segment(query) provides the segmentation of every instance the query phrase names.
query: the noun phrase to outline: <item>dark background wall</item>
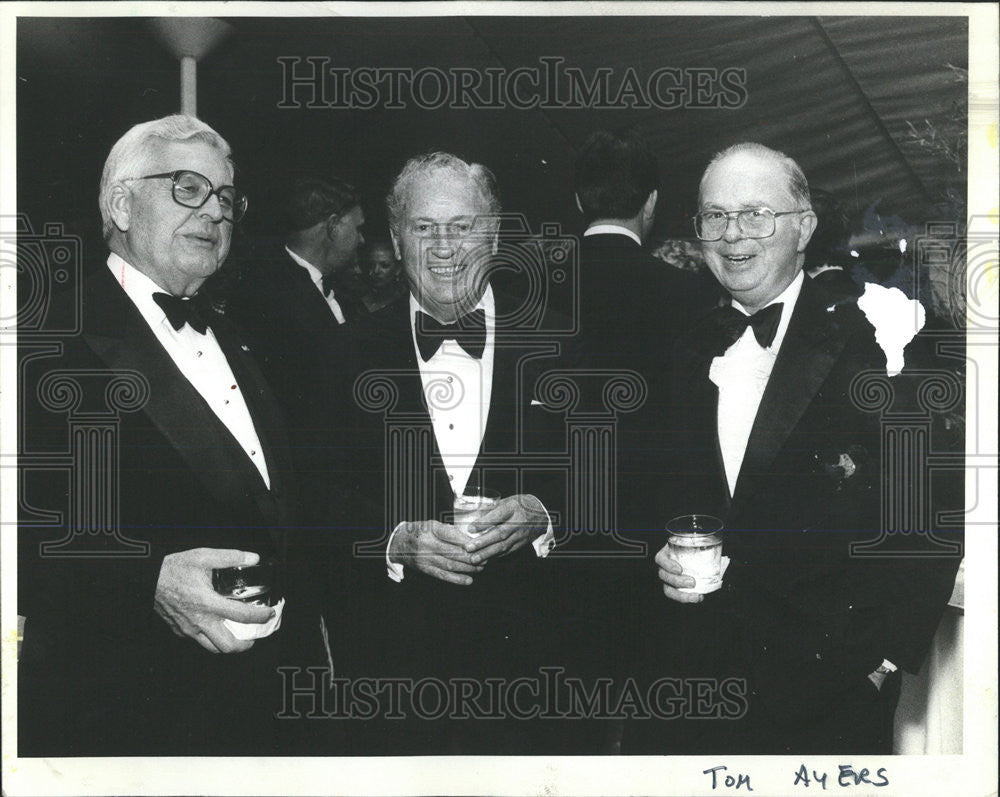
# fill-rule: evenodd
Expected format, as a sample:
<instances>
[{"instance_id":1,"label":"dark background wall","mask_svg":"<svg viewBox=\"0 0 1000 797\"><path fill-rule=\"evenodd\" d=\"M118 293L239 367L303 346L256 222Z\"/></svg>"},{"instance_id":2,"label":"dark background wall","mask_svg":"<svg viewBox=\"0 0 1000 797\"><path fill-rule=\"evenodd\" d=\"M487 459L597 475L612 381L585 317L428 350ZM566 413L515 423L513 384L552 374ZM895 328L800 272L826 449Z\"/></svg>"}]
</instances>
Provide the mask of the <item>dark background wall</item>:
<instances>
[{"instance_id":1,"label":"dark background wall","mask_svg":"<svg viewBox=\"0 0 1000 797\"><path fill-rule=\"evenodd\" d=\"M299 172L336 173L363 189L371 233L384 232L383 195L405 158L427 149L445 149L490 166L497 175L506 209L525 213L536 232L541 222L556 222L569 233L581 232L570 183L574 150L594 128L633 126L649 138L660 158L662 177L656 237L691 237L690 221L699 175L713 151L747 137L781 148L800 161L812 185L834 191L857 216L879 199L879 210L918 223L939 215L948 189L965 195L965 173L911 132L929 119L939 131L956 117L964 132L968 30L964 18L648 17L444 18L232 18L233 34L198 65L198 114L231 141L251 206L241 237L275 235L282 193L291 176ZM20 18L17 37L18 203L36 230L50 221L83 238L85 262L103 252L96 198L101 166L110 146L130 125L179 110L179 66L150 31L148 20L133 18L76 19ZM299 76L310 68L306 57L326 58L330 67L495 68L541 67L540 57L558 57L591 79L600 68L611 68L610 87L618 89L630 67L643 82L660 67L745 70L744 96L738 108L687 107L568 108L422 109L407 101L404 108L308 107L311 90L300 86L282 109L288 74L281 57L298 59Z\"/></svg>"}]
</instances>

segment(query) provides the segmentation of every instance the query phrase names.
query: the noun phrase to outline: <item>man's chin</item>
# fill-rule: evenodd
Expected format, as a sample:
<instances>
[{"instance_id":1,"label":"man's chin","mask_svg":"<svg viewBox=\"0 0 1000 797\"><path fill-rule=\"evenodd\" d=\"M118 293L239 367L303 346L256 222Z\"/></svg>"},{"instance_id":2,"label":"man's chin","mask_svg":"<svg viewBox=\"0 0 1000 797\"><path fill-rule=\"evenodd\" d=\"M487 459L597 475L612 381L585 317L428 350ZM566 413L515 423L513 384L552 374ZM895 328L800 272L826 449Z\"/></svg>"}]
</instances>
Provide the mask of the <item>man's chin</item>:
<instances>
[{"instance_id":1,"label":"man's chin","mask_svg":"<svg viewBox=\"0 0 1000 797\"><path fill-rule=\"evenodd\" d=\"M205 280L221 268L224 258L210 257L212 258L199 258L193 259L184 264L180 270L194 278L198 278Z\"/></svg>"}]
</instances>

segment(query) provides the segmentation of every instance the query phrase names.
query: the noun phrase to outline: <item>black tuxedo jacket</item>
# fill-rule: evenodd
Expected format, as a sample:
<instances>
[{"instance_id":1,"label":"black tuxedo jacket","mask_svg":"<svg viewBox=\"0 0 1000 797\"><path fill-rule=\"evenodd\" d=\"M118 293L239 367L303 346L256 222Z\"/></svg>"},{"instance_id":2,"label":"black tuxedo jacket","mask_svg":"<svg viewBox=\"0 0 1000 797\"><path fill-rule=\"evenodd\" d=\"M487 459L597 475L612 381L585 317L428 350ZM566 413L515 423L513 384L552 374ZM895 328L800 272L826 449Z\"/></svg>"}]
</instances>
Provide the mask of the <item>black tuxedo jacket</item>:
<instances>
[{"instance_id":1,"label":"black tuxedo jacket","mask_svg":"<svg viewBox=\"0 0 1000 797\"><path fill-rule=\"evenodd\" d=\"M452 677L484 678L535 675L557 646L559 630L550 621L557 600L558 563L538 557L531 545L489 562L468 587L444 583L407 566L401 584L386 576L385 553L388 534L400 521L442 520L452 507L453 493L437 445L425 400L411 332L408 301L396 303L370 334L366 352L372 370L361 376L361 384L373 379L392 384L390 409L373 412L369 450L381 466L379 478L372 480L382 539L370 548L378 568L369 613L372 634L383 628L378 659L370 667L389 675ZM532 493L544 503L558 532L565 494L565 474L530 459L565 446L562 415L537 404L536 381L548 369L570 367L580 361L574 342L548 335L550 316L538 310L529 318L517 317L518 302L495 291L497 320L491 394L485 433L469 483L494 488L503 496ZM443 730L425 722L414 725L395 723L403 734L393 741L382 732L377 752L394 752L465 753L538 752L523 723L482 720ZM394 438L400 454L397 471L387 469L385 437L394 421L406 427L406 433ZM390 492L411 496L409 507L396 510L383 497Z\"/></svg>"},{"instance_id":2,"label":"black tuxedo jacket","mask_svg":"<svg viewBox=\"0 0 1000 797\"><path fill-rule=\"evenodd\" d=\"M289 416L293 430L305 428L333 415L332 409L343 396L345 350L349 324L340 325L306 270L293 261L284 248L266 249L244 268L230 298L228 312L234 317L252 341L256 356L277 397ZM315 446L298 453L307 458L317 456ZM330 396L330 389L338 391Z\"/></svg>"},{"instance_id":3,"label":"black tuxedo jacket","mask_svg":"<svg viewBox=\"0 0 1000 797\"><path fill-rule=\"evenodd\" d=\"M247 263L230 298L228 312L244 330L264 374L285 414L294 463L299 479L303 520L317 528L342 530L352 524L353 496L357 494L359 473L355 466L357 425L358 421L351 392L352 383L357 367L358 339L355 321L340 325L306 271L292 260L283 246L261 247L259 256Z\"/></svg>"},{"instance_id":4,"label":"black tuxedo jacket","mask_svg":"<svg viewBox=\"0 0 1000 797\"><path fill-rule=\"evenodd\" d=\"M677 337L689 331L697 319L713 306L719 295L718 285L707 275L692 275L655 258L627 235L607 233L581 237L580 266L581 297L579 327L590 362L600 368L637 370L647 384L645 404L620 419L618 433L620 455L618 529L626 534L644 530L648 517L643 508L647 502L641 480L658 458L658 449L650 444L668 414L669 382L672 348Z\"/></svg>"},{"instance_id":5,"label":"black tuxedo jacket","mask_svg":"<svg viewBox=\"0 0 1000 797\"><path fill-rule=\"evenodd\" d=\"M730 497L719 447L717 424L718 390L708 377L711 359L719 353L708 325L697 326L676 345L669 426L660 466L652 475L664 499L657 521L694 512L716 515L725 522L724 552L731 560L723 589L696 605L679 605L658 595L652 611L674 630L654 654L656 671L676 667L680 673L747 678L749 707L743 740L717 743L748 752L789 752L819 745L813 752L860 749L871 741L862 708L847 725L823 724L839 705L871 707L877 694L865 677L886 659L914 673L919 667L951 591L960 554L945 555L924 535L891 535L872 558L851 554L851 544L875 541L883 522L883 480L893 478L887 457L901 456L885 446L881 413L861 409L866 400L853 381L865 371L885 373L886 358L874 340L874 330L856 304L826 294L806 278L754 422L734 494ZM913 411L921 374L905 372L889 381L893 412ZM907 348L907 368L926 363L920 336ZM900 555L900 546L921 546L925 555ZM960 544L958 533L943 535Z\"/></svg>"},{"instance_id":6,"label":"black tuxedo jacket","mask_svg":"<svg viewBox=\"0 0 1000 797\"><path fill-rule=\"evenodd\" d=\"M705 282L654 257L625 234L606 233L582 237L580 253L580 329L593 362L602 367L633 368L648 379L657 375L667 364L673 341L709 306L716 293Z\"/></svg>"},{"instance_id":7,"label":"black tuxedo jacket","mask_svg":"<svg viewBox=\"0 0 1000 797\"><path fill-rule=\"evenodd\" d=\"M287 554L287 531L294 523L294 487L281 415L245 344L224 317L216 315L212 327L244 396L263 447L271 482L270 490L236 440L177 368L108 269L100 267L84 286L82 334L61 339L58 353L23 350L21 374L22 451L57 455L78 440L67 435L66 406L44 384L59 372L81 386L78 405L69 411L100 425L117 393L119 405L137 397L136 404L117 411L117 467L110 466L107 478L116 480L121 535L148 547L148 555L115 556L122 544L104 532L72 542L76 555L41 554L39 543L64 537L72 513L86 512L86 502L108 500L110 493L77 492L82 504L67 504L69 479L79 480L93 466L81 458L69 470L31 469L22 471L21 567L19 612L27 617L20 669L22 750L29 754L173 754L273 749L268 729L268 702L281 696L273 667L287 641L307 625ZM286 609L282 629L242 655L212 655L192 640L175 636L153 609L155 587L164 555L200 547L251 550L277 559L285 572ZM101 373L122 373L133 387L124 391L106 390ZM59 520L40 523L26 507L62 513Z\"/></svg>"}]
</instances>

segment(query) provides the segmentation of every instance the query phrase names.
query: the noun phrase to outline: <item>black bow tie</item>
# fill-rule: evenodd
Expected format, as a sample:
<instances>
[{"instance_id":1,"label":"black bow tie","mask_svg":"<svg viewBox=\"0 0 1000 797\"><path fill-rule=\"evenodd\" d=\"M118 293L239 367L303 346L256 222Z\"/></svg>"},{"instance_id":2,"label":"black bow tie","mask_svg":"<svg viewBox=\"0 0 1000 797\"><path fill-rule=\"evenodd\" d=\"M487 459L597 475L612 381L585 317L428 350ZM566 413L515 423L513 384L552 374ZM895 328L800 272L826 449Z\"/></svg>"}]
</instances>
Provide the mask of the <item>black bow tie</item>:
<instances>
[{"instance_id":1,"label":"black bow tie","mask_svg":"<svg viewBox=\"0 0 1000 797\"><path fill-rule=\"evenodd\" d=\"M773 341L781 318L783 303L774 303L749 316L730 306L721 307L713 311L713 321L720 331L724 342L723 352L736 342L744 332L748 326L753 328L754 335L759 345L763 348L769 347Z\"/></svg>"},{"instance_id":2,"label":"black bow tie","mask_svg":"<svg viewBox=\"0 0 1000 797\"><path fill-rule=\"evenodd\" d=\"M186 324L200 334L205 334L211 319L211 313L205 305L205 300L197 296L190 299L186 299L162 292L156 292L151 296L164 312L173 328L178 331Z\"/></svg>"},{"instance_id":3,"label":"black bow tie","mask_svg":"<svg viewBox=\"0 0 1000 797\"><path fill-rule=\"evenodd\" d=\"M422 358L425 362L433 356L440 346L443 340L454 339L472 358L480 359L484 350L486 338L485 311L478 309L460 318L453 324L443 324L421 311L417 311L415 325L417 343Z\"/></svg>"}]
</instances>

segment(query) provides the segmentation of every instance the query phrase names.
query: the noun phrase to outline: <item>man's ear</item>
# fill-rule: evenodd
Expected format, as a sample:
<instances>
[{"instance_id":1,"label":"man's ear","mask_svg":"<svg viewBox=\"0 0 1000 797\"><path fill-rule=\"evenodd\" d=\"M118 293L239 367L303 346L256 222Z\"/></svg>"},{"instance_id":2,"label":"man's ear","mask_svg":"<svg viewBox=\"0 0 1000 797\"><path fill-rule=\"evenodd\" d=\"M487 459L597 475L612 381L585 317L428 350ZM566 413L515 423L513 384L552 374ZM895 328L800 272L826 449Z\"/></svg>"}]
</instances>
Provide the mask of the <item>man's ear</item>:
<instances>
[{"instance_id":1,"label":"man's ear","mask_svg":"<svg viewBox=\"0 0 1000 797\"><path fill-rule=\"evenodd\" d=\"M643 207L643 218L646 220L652 220L655 212L655 208L658 197L658 192L654 189L649 195Z\"/></svg>"},{"instance_id":2,"label":"man's ear","mask_svg":"<svg viewBox=\"0 0 1000 797\"><path fill-rule=\"evenodd\" d=\"M816 228L818 221L816 214L811 210L801 212L799 226L799 237L797 251L800 253L804 252Z\"/></svg>"},{"instance_id":3,"label":"man's ear","mask_svg":"<svg viewBox=\"0 0 1000 797\"><path fill-rule=\"evenodd\" d=\"M123 232L128 230L131 225L131 215L132 193L121 183L114 184L110 191L109 201L111 218L116 228Z\"/></svg>"},{"instance_id":4,"label":"man's ear","mask_svg":"<svg viewBox=\"0 0 1000 797\"><path fill-rule=\"evenodd\" d=\"M398 261L402 261L402 258L397 238L395 231L390 228L390 237L392 244L396 260Z\"/></svg>"},{"instance_id":5,"label":"man's ear","mask_svg":"<svg viewBox=\"0 0 1000 797\"><path fill-rule=\"evenodd\" d=\"M338 215L332 215L327 220L325 224L325 231L326 235L329 240L336 240L336 228L342 218Z\"/></svg>"},{"instance_id":6,"label":"man's ear","mask_svg":"<svg viewBox=\"0 0 1000 797\"><path fill-rule=\"evenodd\" d=\"M574 195L576 206L581 214L584 213L580 199L578 193L574 193Z\"/></svg>"}]
</instances>

